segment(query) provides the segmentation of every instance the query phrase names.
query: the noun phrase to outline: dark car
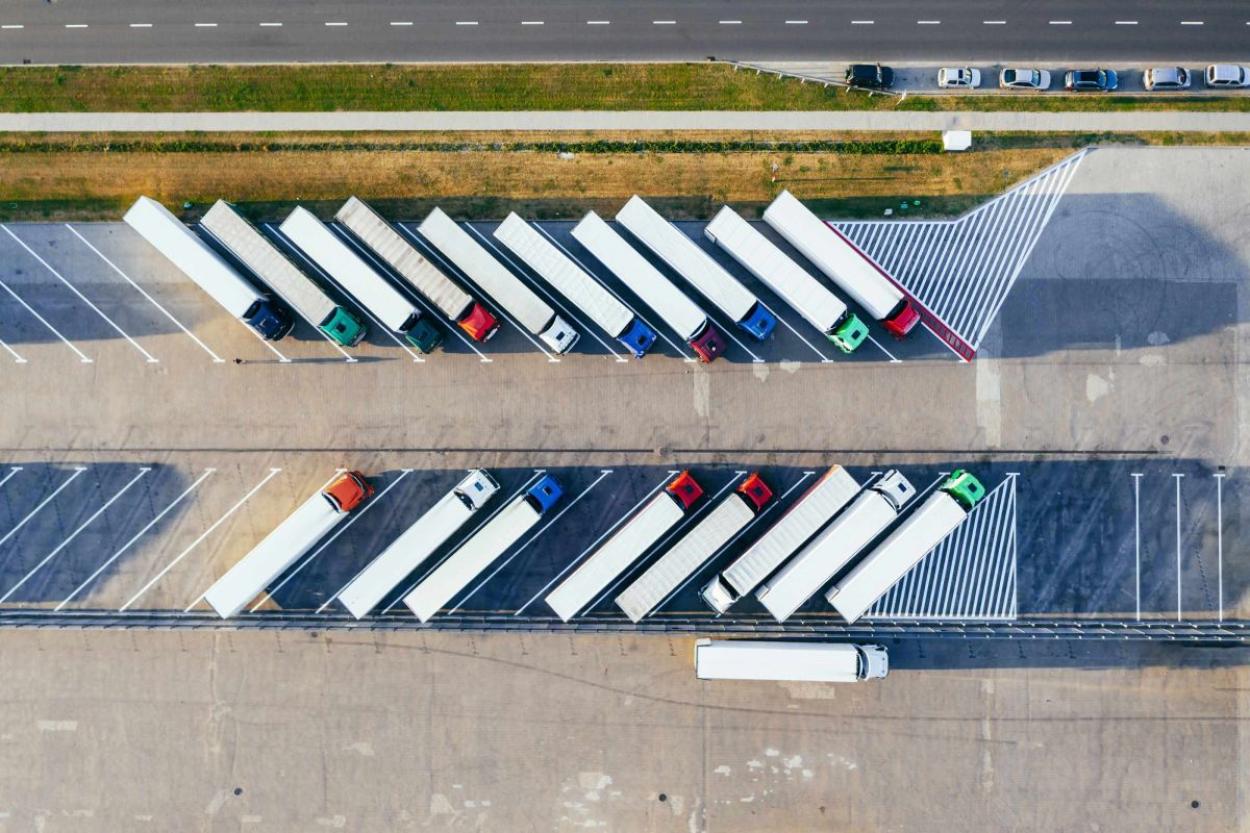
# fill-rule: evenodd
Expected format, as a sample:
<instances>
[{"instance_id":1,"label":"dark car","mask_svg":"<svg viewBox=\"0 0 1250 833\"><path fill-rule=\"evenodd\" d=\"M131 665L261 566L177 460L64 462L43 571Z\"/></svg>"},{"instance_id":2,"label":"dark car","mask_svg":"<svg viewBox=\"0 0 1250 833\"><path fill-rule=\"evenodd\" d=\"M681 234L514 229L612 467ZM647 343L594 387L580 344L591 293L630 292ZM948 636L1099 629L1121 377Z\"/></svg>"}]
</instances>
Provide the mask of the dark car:
<instances>
[{"instance_id":1,"label":"dark car","mask_svg":"<svg viewBox=\"0 0 1250 833\"><path fill-rule=\"evenodd\" d=\"M1118 85L1118 77L1116 71L1101 69L1090 69L1088 70L1074 70L1066 73L1064 85L1066 90L1073 91L1098 91L1103 92L1114 91Z\"/></svg>"},{"instance_id":2,"label":"dark car","mask_svg":"<svg viewBox=\"0 0 1250 833\"><path fill-rule=\"evenodd\" d=\"M888 89L892 87L894 82L894 71L889 67L878 64L851 64L845 72L845 82L851 86L870 89Z\"/></svg>"}]
</instances>

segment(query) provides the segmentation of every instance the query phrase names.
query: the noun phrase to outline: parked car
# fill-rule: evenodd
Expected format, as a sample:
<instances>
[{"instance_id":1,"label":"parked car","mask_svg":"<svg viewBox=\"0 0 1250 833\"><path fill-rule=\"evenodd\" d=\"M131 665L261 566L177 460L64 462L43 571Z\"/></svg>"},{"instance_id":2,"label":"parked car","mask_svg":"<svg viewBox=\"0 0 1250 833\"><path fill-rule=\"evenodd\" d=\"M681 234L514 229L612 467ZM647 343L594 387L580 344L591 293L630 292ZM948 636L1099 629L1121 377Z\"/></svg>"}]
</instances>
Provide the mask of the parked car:
<instances>
[{"instance_id":1,"label":"parked car","mask_svg":"<svg viewBox=\"0 0 1250 833\"><path fill-rule=\"evenodd\" d=\"M1006 68L1000 71L999 80L999 87L1006 89L1029 89L1044 90L1050 87L1051 77L1049 71L1030 68Z\"/></svg>"},{"instance_id":2,"label":"parked car","mask_svg":"<svg viewBox=\"0 0 1250 833\"><path fill-rule=\"evenodd\" d=\"M871 89L888 89L892 87L894 82L894 71L890 67L879 64L851 64L845 72L845 80L847 84L852 86Z\"/></svg>"},{"instance_id":3,"label":"parked car","mask_svg":"<svg viewBox=\"0 0 1250 833\"><path fill-rule=\"evenodd\" d=\"M1065 75L1064 84L1065 90L1080 92L1105 92L1114 91L1118 86L1118 75L1114 70L1100 69L1069 70Z\"/></svg>"},{"instance_id":4,"label":"parked car","mask_svg":"<svg viewBox=\"0 0 1250 833\"><path fill-rule=\"evenodd\" d=\"M1228 64L1208 65L1205 72L1206 86L1216 88L1240 88L1250 86L1250 68L1243 66Z\"/></svg>"},{"instance_id":5,"label":"parked car","mask_svg":"<svg viewBox=\"0 0 1250 833\"><path fill-rule=\"evenodd\" d=\"M1146 69L1143 74L1143 87L1149 91L1187 89L1191 82L1189 71L1182 67L1176 66L1174 67L1154 67Z\"/></svg>"},{"instance_id":6,"label":"parked car","mask_svg":"<svg viewBox=\"0 0 1250 833\"><path fill-rule=\"evenodd\" d=\"M938 86L942 88L979 88L981 81L981 73L977 68L950 67L938 69Z\"/></svg>"}]
</instances>

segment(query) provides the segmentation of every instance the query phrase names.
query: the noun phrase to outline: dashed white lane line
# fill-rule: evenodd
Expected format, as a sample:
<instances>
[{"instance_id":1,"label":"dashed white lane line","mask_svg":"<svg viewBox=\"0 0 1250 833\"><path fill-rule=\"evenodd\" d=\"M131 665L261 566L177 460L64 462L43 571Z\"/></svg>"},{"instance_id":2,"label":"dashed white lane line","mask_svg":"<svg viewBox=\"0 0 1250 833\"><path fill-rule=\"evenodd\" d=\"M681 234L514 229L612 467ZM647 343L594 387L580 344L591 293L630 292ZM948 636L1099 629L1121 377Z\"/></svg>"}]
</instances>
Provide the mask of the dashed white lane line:
<instances>
[{"instance_id":1,"label":"dashed white lane line","mask_svg":"<svg viewBox=\"0 0 1250 833\"><path fill-rule=\"evenodd\" d=\"M853 25L872 25L876 22L873 20L852 20L851 23Z\"/></svg>"},{"instance_id":2,"label":"dashed white lane line","mask_svg":"<svg viewBox=\"0 0 1250 833\"><path fill-rule=\"evenodd\" d=\"M24 29L24 24L3 24L5 25L0 25L0 29L7 29L5 30L14 29Z\"/></svg>"},{"instance_id":3,"label":"dashed white lane line","mask_svg":"<svg viewBox=\"0 0 1250 833\"><path fill-rule=\"evenodd\" d=\"M414 25L414 21L392 21L388 24L393 27L410 27Z\"/></svg>"},{"instance_id":4,"label":"dashed white lane line","mask_svg":"<svg viewBox=\"0 0 1250 833\"><path fill-rule=\"evenodd\" d=\"M454 25L461 26L477 26L479 21L456 21Z\"/></svg>"},{"instance_id":5,"label":"dashed white lane line","mask_svg":"<svg viewBox=\"0 0 1250 833\"><path fill-rule=\"evenodd\" d=\"M652 23L654 25L676 25L676 20L653 20Z\"/></svg>"},{"instance_id":6,"label":"dashed white lane line","mask_svg":"<svg viewBox=\"0 0 1250 833\"><path fill-rule=\"evenodd\" d=\"M89 24L65 24L63 28L70 29L84 29L89 28Z\"/></svg>"},{"instance_id":7,"label":"dashed white lane line","mask_svg":"<svg viewBox=\"0 0 1250 833\"><path fill-rule=\"evenodd\" d=\"M1131 26L1138 25L1138 21L1134 20L1117 20L1113 22L1115 25L1126 26Z\"/></svg>"},{"instance_id":8,"label":"dashed white lane line","mask_svg":"<svg viewBox=\"0 0 1250 833\"><path fill-rule=\"evenodd\" d=\"M282 27L284 23L280 22L260 22L258 25L261 27Z\"/></svg>"},{"instance_id":9,"label":"dashed white lane line","mask_svg":"<svg viewBox=\"0 0 1250 833\"><path fill-rule=\"evenodd\" d=\"M539 26L544 25L544 21L536 20L532 20L526 21L525 20L521 21L521 26Z\"/></svg>"},{"instance_id":10,"label":"dashed white lane line","mask_svg":"<svg viewBox=\"0 0 1250 833\"><path fill-rule=\"evenodd\" d=\"M129 28L153 28L153 24L149 23L128 23Z\"/></svg>"},{"instance_id":11,"label":"dashed white lane line","mask_svg":"<svg viewBox=\"0 0 1250 833\"><path fill-rule=\"evenodd\" d=\"M742 21L740 20L721 20L717 22L721 25L741 25Z\"/></svg>"},{"instance_id":12,"label":"dashed white lane line","mask_svg":"<svg viewBox=\"0 0 1250 833\"><path fill-rule=\"evenodd\" d=\"M206 22L204 23L198 22L193 24L195 28L215 28L219 25L214 22Z\"/></svg>"},{"instance_id":13,"label":"dashed white lane line","mask_svg":"<svg viewBox=\"0 0 1250 833\"><path fill-rule=\"evenodd\" d=\"M348 22L342 21L328 21L324 22L324 26L329 27L345 27L349 25Z\"/></svg>"},{"instance_id":14,"label":"dashed white lane line","mask_svg":"<svg viewBox=\"0 0 1250 833\"><path fill-rule=\"evenodd\" d=\"M610 24L610 20L587 20L585 25L595 25L593 26L601 25L605 25L605 26Z\"/></svg>"},{"instance_id":15,"label":"dashed white lane line","mask_svg":"<svg viewBox=\"0 0 1250 833\"><path fill-rule=\"evenodd\" d=\"M938 20L916 20L917 25L940 25L942 21Z\"/></svg>"},{"instance_id":16,"label":"dashed white lane line","mask_svg":"<svg viewBox=\"0 0 1250 833\"><path fill-rule=\"evenodd\" d=\"M1048 20L1049 25L1056 26L1065 26L1072 25L1072 20Z\"/></svg>"},{"instance_id":17,"label":"dashed white lane line","mask_svg":"<svg viewBox=\"0 0 1250 833\"><path fill-rule=\"evenodd\" d=\"M1007 21L1005 20L982 20L983 25L1006 25Z\"/></svg>"},{"instance_id":18,"label":"dashed white lane line","mask_svg":"<svg viewBox=\"0 0 1250 833\"><path fill-rule=\"evenodd\" d=\"M787 25L807 25L809 20L786 20L785 23Z\"/></svg>"},{"instance_id":19,"label":"dashed white lane line","mask_svg":"<svg viewBox=\"0 0 1250 833\"><path fill-rule=\"evenodd\" d=\"M1186 26L1200 26L1204 25L1204 21L1181 21L1179 25Z\"/></svg>"}]
</instances>

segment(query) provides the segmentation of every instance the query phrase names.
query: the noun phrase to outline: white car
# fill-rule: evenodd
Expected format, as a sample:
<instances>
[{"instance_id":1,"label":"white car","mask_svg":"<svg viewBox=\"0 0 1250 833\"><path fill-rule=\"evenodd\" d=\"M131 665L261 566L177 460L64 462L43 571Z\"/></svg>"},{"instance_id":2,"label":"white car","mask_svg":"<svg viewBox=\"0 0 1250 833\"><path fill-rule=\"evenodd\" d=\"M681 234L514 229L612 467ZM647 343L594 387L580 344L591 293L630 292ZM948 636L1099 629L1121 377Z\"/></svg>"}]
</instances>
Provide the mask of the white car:
<instances>
[{"instance_id":1,"label":"white car","mask_svg":"<svg viewBox=\"0 0 1250 833\"><path fill-rule=\"evenodd\" d=\"M1143 85L1146 90L1152 91L1185 89L1189 87L1191 81L1189 71L1182 67L1176 66L1172 67L1154 67L1146 69L1143 74Z\"/></svg>"},{"instance_id":2,"label":"white car","mask_svg":"<svg viewBox=\"0 0 1250 833\"><path fill-rule=\"evenodd\" d=\"M1228 64L1208 65L1205 72L1206 86L1216 88L1239 88L1250 87L1250 68L1243 66Z\"/></svg>"},{"instance_id":3,"label":"white car","mask_svg":"<svg viewBox=\"0 0 1250 833\"><path fill-rule=\"evenodd\" d=\"M1051 76L1048 71L1030 68L1005 68L1000 72L999 81L999 86L1004 89L1027 89L1044 90L1049 88L1051 81Z\"/></svg>"},{"instance_id":4,"label":"white car","mask_svg":"<svg viewBox=\"0 0 1250 833\"><path fill-rule=\"evenodd\" d=\"M974 89L979 87L981 83L981 73L977 68L950 67L939 69L938 76L938 86L942 88L967 88Z\"/></svg>"}]
</instances>

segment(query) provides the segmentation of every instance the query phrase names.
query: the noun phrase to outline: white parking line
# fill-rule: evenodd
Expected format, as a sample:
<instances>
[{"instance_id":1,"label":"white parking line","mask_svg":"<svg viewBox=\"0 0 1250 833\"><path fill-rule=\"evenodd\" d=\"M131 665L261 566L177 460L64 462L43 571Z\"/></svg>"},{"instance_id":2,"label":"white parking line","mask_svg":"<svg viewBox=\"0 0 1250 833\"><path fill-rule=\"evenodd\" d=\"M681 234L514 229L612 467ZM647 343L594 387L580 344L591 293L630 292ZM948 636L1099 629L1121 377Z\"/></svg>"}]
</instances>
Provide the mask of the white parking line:
<instances>
[{"instance_id":1,"label":"white parking line","mask_svg":"<svg viewBox=\"0 0 1250 833\"><path fill-rule=\"evenodd\" d=\"M774 317L779 322L783 325L820 357L822 363L833 363L834 359L824 353L805 337L792 325L783 317L760 302L760 306L768 310Z\"/></svg>"},{"instance_id":2,"label":"white parking line","mask_svg":"<svg viewBox=\"0 0 1250 833\"><path fill-rule=\"evenodd\" d=\"M535 595L513 612L514 617L520 615L523 611L540 598L545 595L548 590L573 569L606 538L629 519L639 508L670 481L675 476L681 472L677 470L669 470L661 481L649 491L632 507L576 557Z\"/></svg>"},{"instance_id":3,"label":"white parking line","mask_svg":"<svg viewBox=\"0 0 1250 833\"><path fill-rule=\"evenodd\" d=\"M687 363L693 363L697 361L689 352L676 342L669 338L662 328L655 326L630 305L623 298L596 275L594 271L590 268L550 234L538 223L533 226L554 245L580 267L606 290L615 297L641 321L679 353Z\"/></svg>"},{"instance_id":4,"label":"white parking line","mask_svg":"<svg viewBox=\"0 0 1250 833\"><path fill-rule=\"evenodd\" d=\"M15 363L22 364L27 363L27 360L19 354L9 345L2 340L0 340L0 347L11 355L14 359Z\"/></svg>"},{"instance_id":5,"label":"white parking line","mask_svg":"<svg viewBox=\"0 0 1250 833\"><path fill-rule=\"evenodd\" d=\"M81 363L93 363L93 360L85 355L40 314L12 290L7 284L0 280L0 286L24 308L29 312L55 335L79 357Z\"/></svg>"},{"instance_id":6,"label":"white parking line","mask_svg":"<svg viewBox=\"0 0 1250 833\"><path fill-rule=\"evenodd\" d=\"M71 225L66 222L65 227L106 263L110 268L120 276L167 317L171 321L212 357L214 363L222 363L226 361L211 349L169 312L113 262L91 243Z\"/></svg>"},{"instance_id":7,"label":"white parking line","mask_svg":"<svg viewBox=\"0 0 1250 833\"><path fill-rule=\"evenodd\" d=\"M390 491L412 473L413 469L407 468L401 470L399 475L361 509L352 513L350 518L344 523L325 541L306 557L271 590L262 593L261 598L250 608L249 612L255 613L318 555L328 547L341 535L382 500Z\"/></svg>"},{"instance_id":8,"label":"white parking line","mask_svg":"<svg viewBox=\"0 0 1250 833\"><path fill-rule=\"evenodd\" d=\"M763 363L766 361L753 351L741 340L735 335L734 330L738 325L730 320L729 326L719 326L721 334L742 348L751 358L753 363ZM709 320L716 320L709 314ZM718 320L716 323L721 324Z\"/></svg>"},{"instance_id":9,"label":"white parking line","mask_svg":"<svg viewBox=\"0 0 1250 833\"><path fill-rule=\"evenodd\" d=\"M453 607L449 609L448 614L453 613L460 608L479 590L526 549L531 544L602 481L614 472L609 469L602 469L599 477L580 493L536 532L484 579L466 595Z\"/></svg>"},{"instance_id":10,"label":"white parking line","mask_svg":"<svg viewBox=\"0 0 1250 833\"><path fill-rule=\"evenodd\" d=\"M92 572L90 576L81 583L54 608L54 612L59 611L92 582L156 524L205 480L215 472L216 468L206 468L203 474L159 513L155 516L124 544Z\"/></svg>"},{"instance_id":11,"label":"white parking line","mask_svg":"<svg viewBox=\"0 0 1250 833\"><path fill-rule=\"evenodd\" d=\"M2 487L13 477L25 468L20 466L16 466L11 468L9 472L0 480L0 487Z\"/></svg>"},{"instance_id":12,"label":"white parking line","mask_svg":"<svg viewBox=\"0 0 1250 833\"><path fill-rule=\"evenodd\" d=\"M507 253L471 225L466 225L467 229L502 260L509 265L518 276L524 276L531 285L540 292L558 309L580 326L582 332L591 336L613 355L618 363L627 363L628 359L613 348L611 344L600 337L595 327L580 318L576 315L543 286L541 280L537 278L532 278L528 270L520 265Z\"/></svg>"},{"instance_id":13,"label":"white parking line","mask_svg":"<svg viewBox=\"0 0 1250 833\"><path fill-rule=\"evenodd\" d=\"M1185 475L1173 472L1175 484L1176 522L1176 562L1177 584L1177 621L1182 621L1182 586L1181 567L1182 557L1181 534L1181 480Z\"/></svg>"},{"instance_id":14,"label":"white parking line","mask_svg":"<svg viewBox=\"0 0 1250 833\"><path fill-rule=\"evenodd\" d=\"M444 562L453 555L471 538L481 529L492 520L545 474L546 469L535 469L530 478L503 502L485 519L457 541L458 542L446 551L446 556L427 570L398 595L394 601L382 610L381 614L387 613L398 604L418 585Z\"/></svg>"},{"instance_id":15,"label":"white parking line","mask_svg":"<svg viewBox=\"0 0 1250 833\"><path fill-rule=\"evenodd\" d=\"M0 225L1 229L75 294L81 300L94 311L128 342L145 357L148 363L157 363L159 360L153 356L124 331L89 299L75 287L59 272L22 240L6 225Z\"/></svg>"},{"instance_id":16,"label":"white parking line","mask_svg":"<svg viewBox=\"0 0 1250 833\"><path fill-rule=\"evenodd\" d=\"M1134 527L1135 533L1135 582L1136 620L1141 621L1141 543L1140 520L1140 485L1141 473L1131 473L1130 475L1133 480L1134 490L1135 516L1135 523Z\"/></svg>"},{"instance_id":17,"label":"white parking line","mask_svg":"<svg viewBox=\"0 0 1250 833\"><path fill-rule=\"evenodd\" d=\"M71 542L137 482L153 469L149 467L141 467L136 475L119 490L115 493L86 520L75 529L12 587L0 597L0 605L5 602L37 572L68 546Z\"/></svg>"},{"instance_id":18,"label":"white parking line","mask_svg":"<svg viewBox=\"0 0 1250 833\"><path fill-rule=\"evenodd\" d=\"M72 475L45 498L8 532L0 540L0 548L2 546L61 492L86 470L86 466L74 466Z\"/></svg>"},{"instance_id":19,"label":"white parking line","mask_svg":"<svg viewBox=\"0 0 1250 833\"><path fill-rule=\"evenodd\" d=\"M267 483L283 469L280 468L270 468L267 475L201 534L195 540L148 582L123 605L117 611L124 612L201 543L218 527L228 519ZM188 609L198 603L198 598Z\"/></svg>"},{"instance_id":20,"label":"white parking line","mask_svg":"<svg viewBox=\"0 0 1250 833\"><path fill-rule=\"evenodd\" d=\"M1222 472L1217 472L1212 475L1216 479L1217 489L1217 590L1218 620L1222 622L1224 618L1223 597L1223 562L1222 529L1223 525L1222 516L1222 484L1226 474ZM4 481L0 481L1 486Z\"/></svg>"},{"instance_id":21,"label":"white parking line","mask_svg":"<svg viewBox=\"0 0 1250 833\"><path fill-rule=\"evenodd\" d=\"M326 281L337 288L344 297L348 299L356 309L370 319L380 332L385 334L413 358L414 363L424 363L425 359L405 343L401 338L378 319L318 264L308 257L297 247L292 245L278 227L273 224L263 224L262 228L278 239L284 242L312 269Z\"/></svg>"}]
</instances>

